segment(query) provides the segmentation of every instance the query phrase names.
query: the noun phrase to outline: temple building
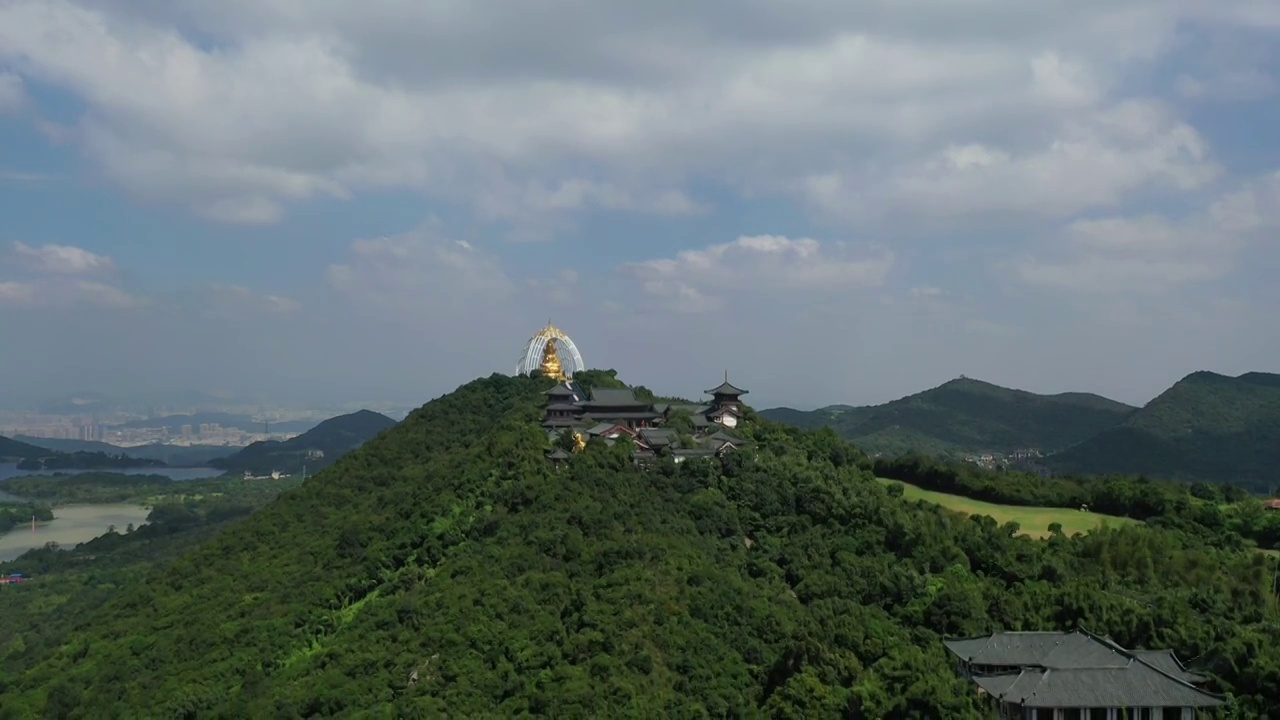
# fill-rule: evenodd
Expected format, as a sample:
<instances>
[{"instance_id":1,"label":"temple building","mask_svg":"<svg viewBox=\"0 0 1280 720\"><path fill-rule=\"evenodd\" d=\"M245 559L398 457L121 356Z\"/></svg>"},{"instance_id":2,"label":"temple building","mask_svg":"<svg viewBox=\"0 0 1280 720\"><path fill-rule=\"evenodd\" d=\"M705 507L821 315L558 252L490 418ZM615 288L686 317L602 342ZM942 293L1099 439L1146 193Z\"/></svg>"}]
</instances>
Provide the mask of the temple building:
<instances>
[{"instance_id":1,"label":"temple building","mask_svg":"<svg viewBox=\"0 0 1280 720\"><path fill-rule=\"evenodd\" d=\"M988 699L999 718L1025 720L1194 720L1198 710L1208 710L1222 706L1225 700L1198 687L1206 679L1188 671L1171 650L1127 650L1108 638L1081 629L1073 632L1003 632L985 636L944 640L944 645L956 658L961 672L975 683L981 696Z\"/></svg>"},{"instance_id":2,"label":"temple building","mask_svg":"<svg viewBox=\"0 0 1280 720\"><path fill-rule=\"evenodd\" d=\"M652 459L664 453L670 454L678 463L690 458L719 456L742 447L745 441L727 432L741 423L745 409L739 397L748 392L726 382L706 393L712 396L712 402L703 405L659 403L637 398L632 388L593 388L587 393L575 383L557 374L558 366L554 350L547 350L540 371L545 375L562 380L545 393L547 397L542 425L554 443L567 431L572 433L580 449L582 440L598 438L610 444L625 437L634 444L636 460ZM664 424L677 415L687 416L693 432L684 434ZM555 463L566 459L561 449L556 457L549 456Z\"/></svg>"}]
</instances>

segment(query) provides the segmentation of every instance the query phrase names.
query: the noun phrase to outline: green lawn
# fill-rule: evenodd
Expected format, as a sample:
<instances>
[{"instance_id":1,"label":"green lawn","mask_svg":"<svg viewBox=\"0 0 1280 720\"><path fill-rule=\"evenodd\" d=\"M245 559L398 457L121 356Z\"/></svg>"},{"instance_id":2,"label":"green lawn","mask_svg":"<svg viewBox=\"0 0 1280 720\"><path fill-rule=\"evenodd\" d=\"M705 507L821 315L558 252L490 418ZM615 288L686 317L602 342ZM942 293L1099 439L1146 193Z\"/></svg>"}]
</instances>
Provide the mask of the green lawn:
<instances>
[{"instance_id":1,"label":"green lawn","mask_svg":"<svg viewBox=\"0 0 1280 720\"><path fill-rule=\"evenodd\" d=\"M878 477L881 483L888 485L896 482L904 486L904 498L928 501L950 509L972 515L985 515L991 517L1001 524L1012 521L1018 523L1021 528L1021 533L1036 538L1049 536L1048 526L1055 522L1061 524L1064 534L1086 533L1098 527L1104 523L1112 527L1137 523L1133 519L1071 509L1044 507L1031 507L995 504L971 499L961 496L926 490L910 484Z\"/></svg>"}]
</instances>

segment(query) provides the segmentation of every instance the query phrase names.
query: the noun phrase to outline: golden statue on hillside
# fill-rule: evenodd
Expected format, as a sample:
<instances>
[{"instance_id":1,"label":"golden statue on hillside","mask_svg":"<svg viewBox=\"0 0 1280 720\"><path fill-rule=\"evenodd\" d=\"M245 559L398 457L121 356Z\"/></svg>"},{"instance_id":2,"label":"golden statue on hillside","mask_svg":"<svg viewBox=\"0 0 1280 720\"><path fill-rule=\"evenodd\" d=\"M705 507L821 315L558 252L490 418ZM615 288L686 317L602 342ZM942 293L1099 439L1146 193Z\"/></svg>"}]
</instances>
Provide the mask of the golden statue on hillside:
<instances>
[{"instance_id":1,"label":"golden statue on hillside","mask_svg":"<svg viewBox=\"0 0 1280 720\"><path fill-rule=\"evenodd\" d=\"M573 451L575 453L581 453L585 448L586 443L580 432L574 431L572 435L574 444Z\"/></svg>"},{"instance_id":2,"label":"golden statue on hillside","mask_svg":"<svg viewBox=\"0 0 1280 720\"><path fill-rule=\"evenodd\" d=\"M540 366L541 374L545 377L549 377L559 381L563 381L567 380L561 364L554 340L548 340L545 345Z\"/></svg>"}]
</instances>

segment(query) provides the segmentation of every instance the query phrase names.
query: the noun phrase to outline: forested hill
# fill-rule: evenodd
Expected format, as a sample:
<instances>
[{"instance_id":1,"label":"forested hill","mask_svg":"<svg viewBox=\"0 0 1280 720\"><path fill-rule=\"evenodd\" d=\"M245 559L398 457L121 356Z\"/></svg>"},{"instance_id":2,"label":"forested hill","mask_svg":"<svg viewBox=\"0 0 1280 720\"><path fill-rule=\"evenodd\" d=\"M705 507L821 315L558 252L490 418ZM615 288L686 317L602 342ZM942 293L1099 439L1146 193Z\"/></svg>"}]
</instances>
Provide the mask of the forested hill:
<instances>
[{"instance_id":1,"label":"forested hill","mask_svg":"<svg viewBox=\"0 0 1280 720\"><path fill-rule=\"evenodd\" d=\"M765 417L801 427L831 426L842 437L871 453L897 454L915 452L950 454L981 452L1009 452L1030 447L1047 453L1069 447L1119 423L1136 408L1103 397L1084 393L1040 395L962 377L931 389L878 406L833 406L809 412L780 407L760 412Z\"/></svg>"},{"instance_id":2,"label":"forested hill","mask_svg":"<svg viewBox=\"0 0 1280 720\"><path fill-rule=\"evenodd\" d=\"M40 458L58 454L48 449L17 441L0 435L0 461L10 461Z\"/></svg>"},{"instance_id":3,"label":"forested hill","mask_svg":"<svg viewBox=\"0 0 1280 720\"><path fill-rule=\"evenodd\" d=\"M288 473L301 472L304 467L315 471L328 466L344 454L362 445L396 423L393 419L368 409L328 419L303 434L285 441L258 441L231 456L209 462L211 466L235 472L246 471L258 474L269 473L275 470Z\"/></svg>"},{"instance_id":4,"label":"forested hill","mask_svg":"<svg viewBox=\"0 0 1280 720\"><path fill-rule=\"evenodd\" d=\"M1277 563L1256 551L1224 551L1188 532L1140 527L1035 542L989 520L973 520L896 497L866 471L866 458L829 431L808 432L749 417L740 431L756 448L718 458L637 467L625 442L610 446L596 439L558 471L544 458L550 442L538 423L547 380L494 376L437 399L261 511L116 596L59 649L29 656L25 670L0 680L7 711L53 717L463 717L531 714L561 717L986 717L971 686L957 677L940 637L1007 629L1069 629L1081 622L1127 646L1173 646L1180 657L1195 658L1215 689L1230 691L1245 718L1280 712L1280 616L1271 582Z\"/></svg>"},{"instance_id":5,"label":"forested hill","mask_svg":"<svg viewBox=\"0 0 1280 720\"><path fill-rule=\"evenodd\" d=\"M1138 473L1179 479L1229 482L1265 492L1280 485L1280 375L1254 372L1234 377L1199 371L1184 378L1117 426L1045 460L1052 470L1079 473Z\"/></svg>"},{"instance_id":6,"label":"forested hill","mask_svg":"<svg viewBox=\"0 0 1280 720\"><path fill-rule=\"evenodd\" d=\"M42 470L82 470L124 468L148 466L164 466L163 462L151 459L133 458L125 454L108 454L100 452L85 452L63 453L0 436L0 462L16 462L18 469L35 471Z\"/></svg>"}]
</instances>

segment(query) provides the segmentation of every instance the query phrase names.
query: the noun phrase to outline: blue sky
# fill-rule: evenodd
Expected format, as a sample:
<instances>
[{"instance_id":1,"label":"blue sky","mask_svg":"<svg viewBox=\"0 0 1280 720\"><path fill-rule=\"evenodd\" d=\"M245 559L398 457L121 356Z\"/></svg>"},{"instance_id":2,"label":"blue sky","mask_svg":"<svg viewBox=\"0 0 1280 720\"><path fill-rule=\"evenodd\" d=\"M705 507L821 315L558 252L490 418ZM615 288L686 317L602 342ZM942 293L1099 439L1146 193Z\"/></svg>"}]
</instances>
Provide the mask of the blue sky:
<instances>
[{"instance_id":1,"label":"blue sky","mask_svg":"<svg viewBox=\"0 0 1280 720\"><path fill-rule=\"evenodd\" d=\"M574 337L589 364L617 368L628 381L694 395L728 370L758 405L883 402L964 375L1041 392L1087 390L1140 404L1190 371L1280 371L1280 285L1280 5L1268 0L885 2L538 3L367 1L226 0L222 2L0 0L0 337L0 369L27 393L203 388L273 401L425 400L483 373L510 372L525 337L551 316Z\"/></svg>"}]
</instances>

